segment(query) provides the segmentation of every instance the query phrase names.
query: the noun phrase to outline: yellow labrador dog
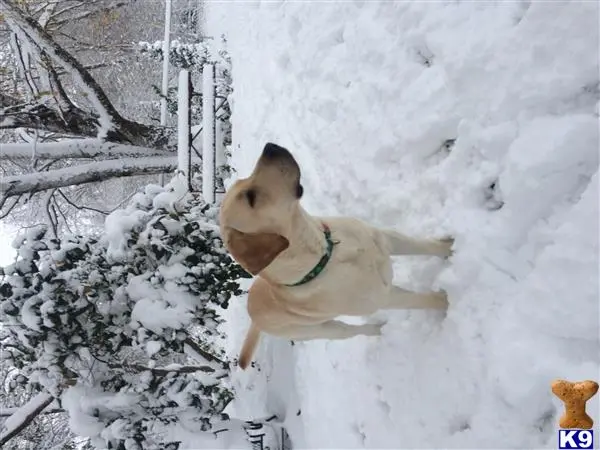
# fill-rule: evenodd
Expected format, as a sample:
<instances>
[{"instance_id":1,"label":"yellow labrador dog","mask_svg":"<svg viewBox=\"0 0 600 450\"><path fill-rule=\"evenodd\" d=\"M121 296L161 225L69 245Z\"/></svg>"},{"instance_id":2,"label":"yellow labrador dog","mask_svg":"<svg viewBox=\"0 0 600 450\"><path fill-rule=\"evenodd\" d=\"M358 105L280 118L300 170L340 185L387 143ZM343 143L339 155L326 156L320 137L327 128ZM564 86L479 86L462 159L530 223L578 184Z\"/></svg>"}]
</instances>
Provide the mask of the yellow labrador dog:
<instances>
[{"instance_id":1,"label":"yellow labrador dog","mask_svg":"<svg viewBox=\"0 0 600 450\"><path fill-rule=\"evenodd\" d=\"M375 336L380 334L381 324L351 325L334 319L340 315L355 316L369 315L380 309L432 308L445 309L448 303L445 292L416 293L394 286L391 255L431 255L446 257L451 255L452 240L417 240L394 231L376 228L354 218L342 217L315 217L308 214L300 204L303 189L300 183L300 168L291 153L278 145L267 143L250 177L237 180L227 192L220 209L220 228L226 247L236 261L246 270L257 277L249 290L247 307L252 322L239 357L239 366L245 370L251 360L261 332L295 340L328 339L344 339L359 335Z\"/></svg>"}]
</instances>

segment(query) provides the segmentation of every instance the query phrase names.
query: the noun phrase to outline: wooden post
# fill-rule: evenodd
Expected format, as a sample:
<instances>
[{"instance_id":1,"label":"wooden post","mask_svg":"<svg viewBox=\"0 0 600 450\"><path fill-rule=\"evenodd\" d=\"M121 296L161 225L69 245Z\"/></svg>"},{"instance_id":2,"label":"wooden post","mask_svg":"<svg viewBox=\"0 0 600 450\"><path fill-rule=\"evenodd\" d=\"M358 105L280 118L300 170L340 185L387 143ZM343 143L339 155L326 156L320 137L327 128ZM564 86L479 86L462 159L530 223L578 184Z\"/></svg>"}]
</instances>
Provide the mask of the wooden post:
<instances>
[{"instance_id":1,"label":"wooden post","mask_svg":"<svg viewBox=\"0 0 600 450\"><path fill-rule=\"evenodd\" d=\"M182 173L185 177L188 185L188 190L191 190L191 159L190 130L190 76L189 71L185 70L179 71L178 90L178 171Z\"/></svg>"},{"instance_id":2,"label":"wooden post","mask_svg":"<svg viewBox=\"0 0 600 450\"><path fill-rule=\"evenodd\" d=\"M203 183L202 194L206 202L211 204L215 204L215 154L216 150L215 141L215 97L216 86L215 83L215 65L211 63L206 63L203 68L203 87L202 91L203 97L203 146L202 150L203 168Z\"/></svg>"}]
</instances>

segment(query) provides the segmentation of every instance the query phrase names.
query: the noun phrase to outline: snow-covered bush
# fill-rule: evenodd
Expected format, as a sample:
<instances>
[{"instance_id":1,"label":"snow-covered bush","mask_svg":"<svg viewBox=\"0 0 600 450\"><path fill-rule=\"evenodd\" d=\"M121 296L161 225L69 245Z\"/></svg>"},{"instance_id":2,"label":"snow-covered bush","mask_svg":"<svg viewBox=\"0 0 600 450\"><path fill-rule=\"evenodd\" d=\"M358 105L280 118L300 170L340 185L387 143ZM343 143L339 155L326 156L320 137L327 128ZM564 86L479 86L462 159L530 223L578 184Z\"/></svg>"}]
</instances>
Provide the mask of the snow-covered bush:
<instances>
[{"instance_id":1,"label":"snow-covered bush","mask_svg":"<svg viewBox=\"0 0 600 450\"><path fill-rule=\"evenodd\" d=\"M14 242L18 252L18 261L4 269L0 286L0 320L3 324L4 364L18 369L13 374L14 386L23 385L34 391L46 391L61 401L69 414L71 429L80 436L89 436L98 448L153 449L178 448L172 430L177 427L213 434L212 425L229 420L222 412L233 397L225 382L230 367L218 351L220 312L232 296L242 294L237 279L249 276L226 254L215 223L216 209L205 204L198 195L184 192L175 181L167 187L151 186L133 198L128 208L116 211L107 218L105 232L99 237L71 236L58 240L49 238L43 225L29 229Z\"/></svg>"},{"instance_id":2,"label":"snow-covered bush","mask_svg":"<svg viewBox=\"0 0 600 450\"><path fill-rule=\"evenodd\" d=\"M170 63L174 66L182 69L197 70L201 70L204 64L211 61L208 45L204 42L190 43L184 43L173 39L170 43L170 55L169 53ZM153 59L162 60L163 56L163 41L155 41L154 43L144 42L139 42L137 45L139 53L145 54Z\"/></svg>"}]
</instances>

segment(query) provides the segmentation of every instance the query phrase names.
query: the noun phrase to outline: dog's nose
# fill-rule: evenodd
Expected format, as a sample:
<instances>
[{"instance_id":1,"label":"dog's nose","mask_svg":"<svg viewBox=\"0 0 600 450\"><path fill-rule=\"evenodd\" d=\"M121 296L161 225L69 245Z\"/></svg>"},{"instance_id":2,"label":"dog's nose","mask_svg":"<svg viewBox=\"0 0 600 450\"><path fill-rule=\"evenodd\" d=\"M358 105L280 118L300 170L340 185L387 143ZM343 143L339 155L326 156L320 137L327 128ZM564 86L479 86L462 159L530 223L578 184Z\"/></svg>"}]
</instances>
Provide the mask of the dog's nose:
<instances>
[{"instance_id":1,"label":"dog's nose","mask_svg":"<svg viewBox=\"0 0 600 450\"><path fill-rule=\"evenodd\" d=\"M300 169L298 164L290 152L285 148L273 143L269 142L264 147L262 154L257 163L255 170L259 172L263 169L270 168L275 169L281 173L291 176L293 180L297 181L300 177Z\"/></svg>"},{"instance_id":2,"label":"dog's nose","mask_svg":"<svg viewBox=\"0 0 600 450\"><path fill-rule=\"evenodd\" d=\"M292 154L286 149L280 146L273 143L267 143L264 148L262 155L265 159L274 160L289 160L294 161Z\"/></svg>"}]
</instances>

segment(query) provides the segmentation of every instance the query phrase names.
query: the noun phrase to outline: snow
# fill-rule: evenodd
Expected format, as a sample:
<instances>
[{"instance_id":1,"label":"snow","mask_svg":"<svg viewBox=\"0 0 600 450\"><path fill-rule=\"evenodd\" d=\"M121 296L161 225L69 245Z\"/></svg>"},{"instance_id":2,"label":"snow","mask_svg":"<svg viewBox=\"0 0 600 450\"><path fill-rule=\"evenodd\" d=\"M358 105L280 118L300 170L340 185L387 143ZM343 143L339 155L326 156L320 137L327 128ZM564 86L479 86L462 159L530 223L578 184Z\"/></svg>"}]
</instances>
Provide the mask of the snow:
<instances>
[{"instance_id":1,"label":"snow","mask_svg":"<svg viewBox=\"0 0 600 450\"><path fill-rule=\"evenodd\" d=\"M127 287L127 292L131 299L136 302L131 314L132 318L132 328L137 323L158 334L166 328L179 329L182 325L190 321L193 309L199 300L171 282L165 282L165 289L158 289L149 281L147 276L137 276L131 278Z\"/></svg>"},{"instance_id":2,"label":"snow","mask_svg":"<svg viewBox=\"0 0 600 450\"><path fill-rule=\"evenodd\" d=\"M115 394L101 391L94 388L80 385L76 385L65 390L61 398L62 404L65 410L69 411L69 425L72 431L80 436L97 436L102 433L106 433L109 437L111 432L118 431L114 429L106 429L101 420L96 417L110 410L127 410L139 403L139 396L131 393L119 393ZM92 437L92 444L100 447L104 447L104 441L100 439L96 441Z\"/></svg>"},{"instance_id":3,"label":"snow","mask_svg":"<svg viewBox=\"0 0 600 450\"><path fill-rule=\"evenodd\" d=\"M257 367L232 375L238 399L229 407L237 418L277 413L284 418L295 448L556 448L556 428L563 406L549 391L554 378L598 380L600 369L599 341L598 218L599 5L595 2L403 2L289 2L207 3L205 32L210 36L225 34L232 61L233 165L239 177L248 175L267 140L290 148L302 167L306 207L312 214L353 216L419 236L455 236L457 252L448 263L428 258L399 258L395 263L396 283L414 289L445 288L451 305L446 313L385 311L376 314L387 321L380 339L357 337L347 341L295 343L263 336L256 358ZM244 297L229 306L227 326L230 357L237 357L248 324ZM600 423L599 394L588 403L588 413Z\"/></svg>"},{"instance_id":4,"label":"snow","mask_svg":"<svg viewBox=\"0 0 600 450\"><path fill-rule=\"evenodd\" d=\"M144 223L149 214L143 211L137 210L132 211L120 209L109 214L105 221L105 231L108 244L107 254L113 261L120 261L126 258L126 252L128 248L127 241L131 234L130 230L139 229Z\"/></svg>"},{"instance_id":5,"label":"snow","mask_svg":"<svg viewBox=\"0 0 600 450\"><path fill-rule=\"evenodd\" d=\"M41 331L41 324L38 316L35 311L35 308L39 308L39 304L36 298L32 298L25 301L20 313L22 322L29 328L37 331Z\"/></svg>"},{"instance_id":6,"label":"snow","mask_svg":"<svg viewBox=\"0 0 600 450\"><path fill-rule=\"evenodd\" d=\"M146 349L148 356L152 357L152 356L160 351L162 346L160 342L161 341L147 341L146 344Z\"/></svg>"}]
</instances>

